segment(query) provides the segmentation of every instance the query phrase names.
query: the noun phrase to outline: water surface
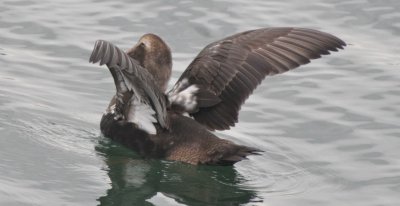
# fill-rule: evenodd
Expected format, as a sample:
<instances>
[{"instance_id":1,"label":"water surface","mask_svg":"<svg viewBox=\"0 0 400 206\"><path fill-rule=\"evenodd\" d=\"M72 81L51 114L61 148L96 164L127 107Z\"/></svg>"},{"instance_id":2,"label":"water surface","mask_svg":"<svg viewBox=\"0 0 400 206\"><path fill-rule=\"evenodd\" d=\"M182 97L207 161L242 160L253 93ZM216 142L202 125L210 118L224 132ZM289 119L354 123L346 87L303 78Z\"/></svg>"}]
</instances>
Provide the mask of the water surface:
<instances>
[{"instance_id":1,"label":"water surface","mask_svg":"<svg viewBox=\"0 0 400 206\"><path fill-rule=\"evenodd\" d=\"M367 0L339 1L310 0L306 2L297 0L281 1L229 1L225 0L205 1L124 1L80 0L60 1L2 0L0 6L0 205L241 205L396 205L400 204L400 72L400 2L396 0L377 1ZM261 156L254 156L231 167L193 166L181 163L156 160L143 160L133 152L101 136L98 125L103 111L114 92L113 81L107 69L87 63L95 39L106 39L125 49L133 45L142 34L152 32L162 36L173 50L174 66L172 85L197 53L207 44L230 34L250 29L273 26L291 26L313 28L337 35L349 44L345 50L315 61L296 70L266 79L242 107L239 124L229 131L218 132L219 136L238 143L260 148L265 151Z\"/></svg>"}]
</instances>

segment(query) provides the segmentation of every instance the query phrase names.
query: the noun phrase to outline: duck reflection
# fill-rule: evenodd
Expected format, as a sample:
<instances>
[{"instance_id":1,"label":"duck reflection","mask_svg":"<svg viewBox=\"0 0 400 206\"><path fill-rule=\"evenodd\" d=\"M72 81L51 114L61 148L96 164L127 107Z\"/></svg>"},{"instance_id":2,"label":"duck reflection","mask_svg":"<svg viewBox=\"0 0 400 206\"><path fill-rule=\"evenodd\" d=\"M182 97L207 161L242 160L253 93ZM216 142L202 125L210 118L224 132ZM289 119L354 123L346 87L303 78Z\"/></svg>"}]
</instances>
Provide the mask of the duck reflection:
<instances>
[{"instance_id":1,"label":"duck reflection","mask_svg":"<svg viewBox=\"0 0 400 206\"><path fill-rule=\"evenodd\" d=\"M156 160L145 160L140 157L131 151L106 139L101 139L96 148L99 154L103 156L105 162L108 167L108 174L111 181L111 186L106 195L99 198L99 205L157 205L157 197L160 204L165 205L165 202L169 201L176 202L172 205L182 204L189 205L238 205L251 202L256 199L256 192L242 186L244 180L236 171L232 166L197 166L176 162L171 162Z\"/></svg>"}]
</instances>

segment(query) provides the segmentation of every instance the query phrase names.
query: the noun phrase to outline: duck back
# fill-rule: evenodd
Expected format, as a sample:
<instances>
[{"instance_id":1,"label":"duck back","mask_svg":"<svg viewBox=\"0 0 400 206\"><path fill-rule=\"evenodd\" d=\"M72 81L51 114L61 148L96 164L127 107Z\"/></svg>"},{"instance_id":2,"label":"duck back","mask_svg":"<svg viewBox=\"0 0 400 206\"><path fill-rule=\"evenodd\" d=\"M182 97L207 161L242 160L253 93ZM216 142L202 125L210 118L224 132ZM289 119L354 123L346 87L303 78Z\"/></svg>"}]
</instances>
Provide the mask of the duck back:
<instances>
[{"instance_id":1,"label":"duck back","mask_svg":"<svg viewBox=\"0 0 400 206\"><path fill-rule=\"evenodd\" d=\"M107 114L103 115L100 126L103 134L108 137L118 142L123 145L132 149L145 158L161 158L169 160L181 161L192 164L227 165L232 165L237 162L246 158L247 155L254 154L261 151L254 148L238 145L228 140L219 138L209 131L202 125L191 118L170 112L169 111L170 125L170 129L166 130L158 127L156 135L150 135L144 131L137 128L133 123L129 123L122 121L115 120L112 114Z\"/></svg>"}]
</instances>

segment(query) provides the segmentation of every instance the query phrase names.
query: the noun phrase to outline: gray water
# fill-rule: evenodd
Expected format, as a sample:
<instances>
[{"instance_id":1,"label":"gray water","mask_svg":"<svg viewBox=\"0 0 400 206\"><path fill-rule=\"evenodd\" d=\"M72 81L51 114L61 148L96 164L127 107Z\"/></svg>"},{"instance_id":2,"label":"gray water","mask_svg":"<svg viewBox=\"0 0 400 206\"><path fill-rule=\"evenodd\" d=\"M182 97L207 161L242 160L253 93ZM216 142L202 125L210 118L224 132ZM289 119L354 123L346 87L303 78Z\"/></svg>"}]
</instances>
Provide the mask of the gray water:
<instances>
[{"instance_id":1,"label":"gray water","mask_svg":"<svg viewBox=\"0 0 400 206\"><path fill-rule=\"evenodd\" d=\"M74 0L67 1L43 0L1 0L0 6L0 205L259 205L344 205L363 206L400 204L400 14L400 0L354 0L350 1L330 0L250 1L246 0L184 1L169 0L136 1ZM156 160L143 160L133 152L101 136L98 125L103 111L114 92L113 80L106 68L89 64L88 59L95 40L106 39L125 49L133 45L142 34L152 32L162 36L173 50L174 70L171 86L194 57L206 44L231 34L249 29L273 26L292 26L318 29L338 36L348 43L346 49L285 74L267 78L242 107L239 124L229 131L218 132L219 136L243 144L259 148L265 151L261 156L254 156L231 167L194 166L181 163Z\"/></svg>"}]
</instances>

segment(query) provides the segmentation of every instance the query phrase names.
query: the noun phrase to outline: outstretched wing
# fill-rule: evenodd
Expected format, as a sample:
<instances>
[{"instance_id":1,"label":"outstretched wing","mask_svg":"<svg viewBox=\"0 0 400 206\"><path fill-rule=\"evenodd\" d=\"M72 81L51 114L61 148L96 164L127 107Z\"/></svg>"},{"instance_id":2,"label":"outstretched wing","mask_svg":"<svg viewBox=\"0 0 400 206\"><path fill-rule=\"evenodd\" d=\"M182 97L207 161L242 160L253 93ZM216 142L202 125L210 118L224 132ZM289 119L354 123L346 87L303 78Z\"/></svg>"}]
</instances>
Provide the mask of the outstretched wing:
<instances>
[{"instance_id":1,"label":"outstretched wing","mask_svg":"<svg viewBox=\"0 0 400 206\"><path fill-rule=\"evenodd\" d=\"M221 130L228 129L238 121L238 112L241 106L248 97L253 91L267 75L273 75L282 73L304 64L309 63L311 59L315 59L327 54L331 51L337 51L345 46L345 42L330 34L310 29L296 28L265 28L261 29L248 31L228 37L210 44L202 50L184 72L174 87L168 94L172 105L176 104L186 108L185 103L189 102L192 104L188 112L198 121L212 130L216 129ZM195 91L188 95L180 95L182 91L185 91L191 87L190 91ZM196 108L193 108L193 100L196 104ZM192 88L198 88L196 91Z\"/></svg>"},{"instance_id":2,"label":"outstretched wing","mask_svg":"<svg viewBox=\"0 0 400 206\"><path fill-rule=\"evenodd\" d=\"M161 91L155 83L153 76L134 59L130 58L126 53L111 43L103 40L98 40L95 44L94 48L89 61L93 63L100 62L100 65L106 64L113 76L117 89L117 100L121 101L125 104L130 104L132 101L136 103L131 105L138 107L138 103L150 106L156 113L157 122L164 128L169 128L169 125L167 117L166 100L165 94ZM123 94L128 91L132 91L133 93L129 100L123 100ZM150 115L151 115L151 112L146 112Z\"/></svg>"}]
</instances>

